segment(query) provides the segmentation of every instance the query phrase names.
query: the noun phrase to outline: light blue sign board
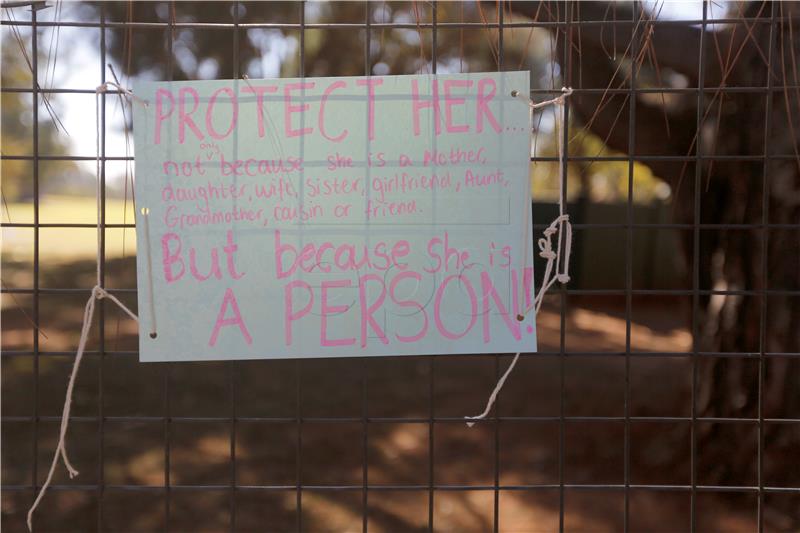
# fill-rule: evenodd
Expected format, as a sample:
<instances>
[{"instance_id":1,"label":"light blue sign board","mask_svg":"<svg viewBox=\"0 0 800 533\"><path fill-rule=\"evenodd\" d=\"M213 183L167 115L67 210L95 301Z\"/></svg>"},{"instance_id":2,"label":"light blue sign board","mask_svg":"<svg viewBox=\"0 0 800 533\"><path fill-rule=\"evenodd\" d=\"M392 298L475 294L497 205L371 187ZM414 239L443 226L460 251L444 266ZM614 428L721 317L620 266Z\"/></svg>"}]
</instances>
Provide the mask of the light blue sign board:
<instances>
[{"instance_id":1,"label":"light blue sign board","mask_svg":"<svg viewBox=\"0 0 800 533\"><path fill-rule=\"evenodd\" d=\"M528 94L529 72L436 75L135 83L134 93L148 105L134 105L140 340L141 361L163 361L516 352L537 350L533 312L518 320L533 299L531 207L529 173L530 113L525 101L510 96L513 90Z\"/></svg>"}]
</instances>

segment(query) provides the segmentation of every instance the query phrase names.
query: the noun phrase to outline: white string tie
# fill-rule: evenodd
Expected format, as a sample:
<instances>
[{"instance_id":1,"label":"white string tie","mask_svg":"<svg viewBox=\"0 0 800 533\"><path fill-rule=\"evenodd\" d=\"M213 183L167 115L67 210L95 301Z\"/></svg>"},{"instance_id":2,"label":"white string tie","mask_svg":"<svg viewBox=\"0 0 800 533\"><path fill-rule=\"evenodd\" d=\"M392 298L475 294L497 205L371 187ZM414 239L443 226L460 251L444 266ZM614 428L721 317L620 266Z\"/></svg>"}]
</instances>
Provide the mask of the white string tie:
<instances>
[{"instance_id":1,"label":"white string tie","mask_svg":"<svg viewBox=\"0 0 800 533\"><path fill-rule=\"evenodd\" d=\"M101 248L103 229L101 222L101 200L102 192L100 142L101 133L100 118L100 94L108 91L112 86L147 106L147 102L134 96L132 92L113 82L106 82L96 88L96 189L97 223L96 284L92 289L91 293L84 310L82 328L75 359L68 384L61 420L58 443L45 481L27 514L27 522L28 530L32 532L32 515L42 499L51 483L59 458L62 458L71 480L80 473L72 465L67 455L65 440L69 422L74 386L91 329L96 300L109 299L131 318L138 323L138 317L116 297L105 290L102 286L100 265L101 261Z\"/></svg>"},{"instance_id":2,"label":"white string tie","mask_svg":"<svg viewBox=\"0 0 800 533\"><path fill-rule=\"evenodd\" d=\"M572 87L562 87L560 96L551 99L536 103L531 100L528 96L522 94L516 90L511 91L511 96L517 98L521 98L528 104L531 109L538 109L553 105L564 105L566 98L570 96L573 92Z\"/></svg>"},{"instance_id":3,"label":"white string tie","mask_svg":"<svg viewBox=\"0 0 800 533\"><path fill-rule=\"evenodd\" d=\"M556 140L558 148L560 177L559 182L559 216L554 219L537 242L539 249L539 256L547 260L541 287L532 304L525 311L517 316L518 321L522 322L531 310L538 314L545 295L552 285L558 282L564 284L570 281L569 269L572 241L572 227L566 209L566 203L564 195L564 183L566 179L564 164L564 148L558 128L556 128ZM509 366L500 378L492 392L482 413L475 416L465 416L467 427L473 427L477 420L483 419L488 415L507 379L517 363L522 352L517 352ZM562 87L562 94L555 98L538 103L531 102L530 98L516 90L511 91L511 96L526 101L532 114L533 110L552 105L562 105L561 124L565 126L566 100L573 92L572 88ZM521 260L526 261L528 238L526 223L526 231L522 248L525 252ZM557 234L557 246L554 250L552 237ZM557 117L556 122L558 126L559 119Z\"/></svg>"},{"instance_id":4,"label":"white string tie","mask_svg":"<svg viewBox=\"0 0 800 533\"><path fill-rule=\"evenodd\" d=\"M111 81L107 81L97 87L96 94L103 92L108 92L112 87L114 88L134 101L138 102L145 107L149 107L149 102L136 96L131 90L126 88L115 82Z\"/></svg>"}]
</instances>

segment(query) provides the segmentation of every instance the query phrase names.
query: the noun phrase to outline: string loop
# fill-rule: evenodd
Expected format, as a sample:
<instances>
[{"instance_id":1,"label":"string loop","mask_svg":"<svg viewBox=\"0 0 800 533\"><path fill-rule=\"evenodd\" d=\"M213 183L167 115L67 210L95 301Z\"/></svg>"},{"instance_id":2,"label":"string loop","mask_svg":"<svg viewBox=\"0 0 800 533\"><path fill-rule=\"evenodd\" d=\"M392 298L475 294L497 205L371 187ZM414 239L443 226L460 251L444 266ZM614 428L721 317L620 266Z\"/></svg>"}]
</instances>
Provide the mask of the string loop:
<instances>
[{"instance_id":1,"label":"string loop","mask_svg":"<svg viewBox=\"0 0 800 533\"><path fill-rule=\"evenodd\" d=\"M566 177L564 162L564 147L557 127L556 137L559 155L559 215L543 232L543 237L537 240L540 256L547 261L541 287L530 306L522 313L516 316L518 321L523 321L532 309L538 314L545 295L551 286L557 282L566 283L570 282L569 266L572 242L572 226L566 210L566 203L564 195L564 184ZM465 416L467 427L474 427L475 421L485 418L489 413L508 377L517 363L522 352L517 352L509 366L500 378L492 392L482 413L475 416ZM572 88L562 87L562 94L555 98L538 103L532 102L529 97L515 90L511 92L511 96L526 101L532 116L533 110L552 105L562 105L561 123L565 126L566 100L573 92ZM527 251L528 237L526 230L522 249ZM555 250L552 239L556 234L558 239ZM523 254L523 262L528 255Z\"/></svg>"},{"instance_id":2,"label":"string loop","mask_svg":"<svg viewBox=\"0 0 800 533\"><path fill-rule=\"evenodd\" d=\"M102 283L100 264L102 259L101 254L101 248L103 229L101 222L101 197L102 193L100 139L101 134L100 115L100 94L108 91L111 86L115 87L135 100L142 102L147 106L146 102L134 96L132 92L113 82L106 82L96 88L96 184L97 230L96 283L86 304L84 311L81 333L75 358L68 383L61 420L58 443L45 481L27 514L27 522L28 530L32 532L32 516L51 483L59 458L62 459L71 479L78 475L79 471L73 467L68 457L65 441L69 423L73 391L75 383L91 328L96 301L106 299L113 302L132 319L138 323L138 317L117 298L102 287Z\"/></svg>"}]
</instances>

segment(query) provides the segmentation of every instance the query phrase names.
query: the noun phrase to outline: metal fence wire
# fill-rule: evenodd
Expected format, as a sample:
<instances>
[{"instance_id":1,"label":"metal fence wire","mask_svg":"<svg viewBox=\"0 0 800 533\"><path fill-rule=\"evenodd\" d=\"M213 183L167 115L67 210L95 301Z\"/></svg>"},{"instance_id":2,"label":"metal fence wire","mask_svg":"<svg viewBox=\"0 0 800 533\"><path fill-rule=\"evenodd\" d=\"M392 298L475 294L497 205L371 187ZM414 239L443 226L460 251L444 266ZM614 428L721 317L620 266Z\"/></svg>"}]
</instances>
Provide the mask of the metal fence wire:
<instances>
[{"instance_id":1,"label":"metal fence wire","mask_svg":"<svg viewBox=\"0 0 800 533\"><path fill-rule=\"evenodd\" d=\"M78 335L78 304L89 295L91 278L58 267L42 259L43 246L60 230L66 240L97 225L43 217L41 176L45 165L95 160L93 156L43 152L40 125L47 121L45 98L95 94L95 86L48 88L42 75L43 31L64 28L99 34L99 81L108 81L112 33L121 29L165 40L163 71L173 79L175 36L182 30L217 32L232 40L232 74L241 77L240 42L251 29L294 32L299 48L298 75L307 76L309 35L320 30L364 34L364 72L373 73L373 47L384 31L407 30L427 35L432 72L437 70L437 44L443 32L483 32L495 43L497 70L517 68L505 59L509 33L541 28L554 34L563 83L574 88L574 98L606 96L619 99L594 119L616 114L626 152L567 153L563 169L610 163L627 166L618 217L585 218L591 207L574 200L577 262L585 266L577 284L562 287L546 300L539 353L525 354L490 416L472 429L464 427L463 416L478 413L495 381L510 362L510 354L139 365L134 334L119 342L119 311L98 301L97 327L81 374L67 444L82 475L71 480L61 471L34 518L34 531L350 531L471 530L508 531L788 531L800 526L800 428L798 344L800 284L769 282L778 260L798 265L800 219L775 219L776 183L785 183L786 167L796 183L797 142L779 141L791 128L793 104L787 100L783 116L772 109L799 90L796 78L768 74L761 83L727 85L701 58L722 53L712 26L736 27L740 35L769 34L756 54L771 74L789 53L775 36L796 26L795 5L765 2L756 15L712 19L705 1L700 19L663 19L650 26L610 17L582 18L583 2L547 2L534 22L510 14L534 3L486 3L489 21L440 21L441 2L417 2L409 9L425 11L421 19L378 22L372 15L383 3L365 2L363 21L307 22L308 2L296 2L291 20L271 20L269 3L243 22L239 2L231 2L228 20L205 21L200 3L193 19L175 20L176 3L163 3L169 20L123 21L108 19L108 4L96 4L98 20L43 20L42 11L57 9L59 4L4 1L3 34L19 29L32 73L29 86L3 85L2 95L30 94L30 153L14 153L4 145L2 162L25 162L30 188L30 221L3 219L2 232L25 231L33 254L22 270L29 283L13 283L4 274L2 521L7 531L24 531L24 515L42 484L55 442L63 393L74 354L73 349L48 350L48 325L63 318ZM610 34L625 29L637 37L677 25L698 29L699 40L673 52L698 58L696 75L681 87L639 77L634 61L618 62L626 82L604 87L574 76L569 64L592 59L580 51L581 34L599 26ZM687 144L685 156L641 151L643 98L695 97L690 138L708 127L706 116L725 98L760 106L757 127L762 151L718 152L703 139ZM706 215L710 164L754 168L761 194L740 218L713 219ZM642 220L635 202L636 169L641 165L684 167L682 197L673 192L674 210L689 210L690 218ZM660 231L680 235L688 260L684 285L642 286L636 281L647 264L636 244ZM705 262L704 246L741 234L755 235L761 246L742 251L741 258L762 282L720 286L709 281L708 271L721 266ZM709 349L700 341L709 329L708 301L743 300L753 342L720 343ZM119 96L111 92L101 99L102 258L110 237L135 225L106 218L106 169L134 158L106 152L107 119ZM110 293L135 303L135 275L104 259L100 274ZM603 274L591 266L608 259L621 275L620 286L605 287L580 282ZM639 338L681 336L689 338L683 349L641 349ZM792 306L787 343L773 343L771 324L784 306ZM649 54L647 39L618 37L629 59ZM616 244L615 258L587 258L593 239ZM686 323L663 332L647 319L654 311ZM723 385L736 372L752 375L744 393ZM783 371L786 391L770 401L769 378ZM552 211L536 203L535 232L543 230ZM746 405L740 411L706 409L712 403ZM532 89L532 99L550 98L558 90ZM783 255L765 252L788 234ZM559 158L536 153L531 162L556 164ZM612 327L618 327L618 344L607 341ZM706 374L708 360L723 361ZM584 344L571 340L591 330ZM575 133L564 127L564 143ZM585 314L593 304L603 312ZM602 315L612 322L591 323Z\"/></svg>"}]
</instances>

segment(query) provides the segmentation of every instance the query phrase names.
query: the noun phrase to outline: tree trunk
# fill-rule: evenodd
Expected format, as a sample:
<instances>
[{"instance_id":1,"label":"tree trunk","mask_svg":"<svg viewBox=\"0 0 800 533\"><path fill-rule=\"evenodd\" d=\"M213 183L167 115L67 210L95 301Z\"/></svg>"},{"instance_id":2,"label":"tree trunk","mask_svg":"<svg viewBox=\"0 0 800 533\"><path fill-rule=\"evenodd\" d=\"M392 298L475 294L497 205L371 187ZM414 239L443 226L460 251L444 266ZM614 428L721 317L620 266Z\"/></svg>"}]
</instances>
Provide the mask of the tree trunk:
<instances>
[{"instance_id":1,"label":"tree trunk","mask_svg":"<svg viewBox=\"0 0 800 533\"><path fill-rule=\"evenodd\" d=\"M671 97L666 107L641 98L636 103L635 121L630 121L628 96L586 92L570 100L579 119L613 149L629 153L628 124L636 123L636 155L694 156L696 139L703 156L748 156L735 160L703 161L695 189L695 163L651 162L653 171L672 186L675 222L705 225L699 230L698 289L730 292L700 294L695 345L702 355L697 358L696 405L698 417L743 418L800 418L800 272L800 156L764 162L762 155L797 155L800 132L800 91L790 88L772 92L768 100L765 89L734 92L727 87L798 86L797 59L800 55L800 31L796 20L782 22L782 17L797 16L797 5L754 2L744 5L742 17L763 19L766 23L739 24L705 34L705 55L700 59L700 29L689 25L653 25L647 13L634 14L628 5L611 7L607 3L583 2L572 5L572 20L630 20L628 24L616 24L617 53L626 50L624 62L610 57L613 44L610 25L582 25L568 36L575 49L566 68L568 84L575 88L629 88L631 57L637 66L637 79L654 74L653 55L662 71L666 66L688 79L690 88L698 86L700 63L704 64L704 87L720 88L719 92L705 92L702 103L702 124L697 138L697 92ZM699 464L708 465L698 483L757 486L758 425L751 423L698 423L697 445ZM763 426L763 485L768 486L797 486L797 474L785 465L797 464L800 441L797 425L765 422ZM775 504L799 521L800 497L790 496ZM693 272L694 232L683 232L689 273ZM510 3L512 11L532 16L539 3ZM694 190L700 193L700 218L695 220ZM776 19L772 33L769 21L774 8ZM747 224L745 228L707 226ZM736 357L716 357L717 353L732 354ZM765 357L760 354L795 354ZM558 29L559 47L564 35Z\"/></svg>"}]
</instances>

